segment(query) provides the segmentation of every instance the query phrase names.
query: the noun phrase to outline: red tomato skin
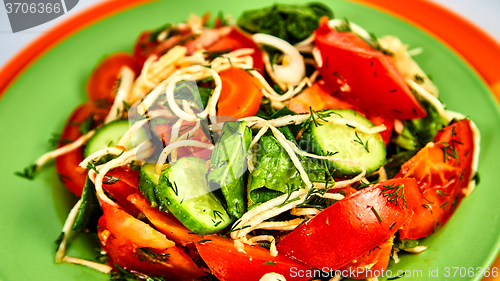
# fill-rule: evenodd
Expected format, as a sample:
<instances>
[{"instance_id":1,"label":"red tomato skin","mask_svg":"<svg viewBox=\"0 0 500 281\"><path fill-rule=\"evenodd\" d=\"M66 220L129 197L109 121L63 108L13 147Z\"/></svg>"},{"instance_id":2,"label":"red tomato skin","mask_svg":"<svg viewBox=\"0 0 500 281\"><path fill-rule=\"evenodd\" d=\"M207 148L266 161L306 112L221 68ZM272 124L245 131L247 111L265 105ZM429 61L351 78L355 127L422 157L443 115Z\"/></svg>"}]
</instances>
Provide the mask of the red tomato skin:
<instances>
[{"instance_id":1,"label":"red tomato skin","mask_svg":"<svg viewBox=\"0 0 500 281\"><path fill-rule=\"evenodd\" d=\"M99 221L98 234L103 248L109 257L108 262L113 267L115 263L126 270L134 270L146 274L156 276L162 276L170 280L192 280L205 275L187 255L178 247L172 246L173 242L169 240L162 234L143 222L126 213L123 209L103 203L103 215ZM168 259L164 262L152 262L140 259L140 252L139 248L147 248L159 254L164 254L168 255Z\"/></svg>"},{"instance_id":2,"label":"red tomato skin","mask_svg":"<svg viewBox=\"0 0 500 281\"><path fill-rule=\"evenodd\" d=\"M357 258L346 265L340 268L339 270L343 275L345 277L353 279L365 279L380 276L387 267L389 263L391 253L393 244L393 236L385 241L380 245L370 250L362 256ZM368 270L367 266L370 267Z\"/></svg>"},{"instance_id":3,"label":"red tomato skin","mask_svg":"<svg viewBox=\"0 0 500 281\"><path fill-rule=\"evenodd\" d=\"M130 169L126 167L118 167L108 172L106 176L117 178L120 179L115 182L111 184L103 184L103 188L108 192L125 211L133 216L139 215L140 210L129 201L128 202L127 197L131 194L139 193L138 188L138 179L139 173ZM107 179L105 176L105 180Z\"/></svg>"},{"instance_id":4,"label":"red tomato skin","mask_svg":"<svg viewBox=\"0 0 500 281\"><path fill-rule=\"evenodd\" d=\"M199 253L214 275L221 281L257 281L261 279L263 275L273 272L283 275L288 280L310 280L310 277L301 276L295 276L294 272L306 272L312 268L301 263L288 258L281 254L276 257L271 256L269 250L261 247L245 245L244 249L245 253L240 252L235 248L233 240L215 235L203 237L204 240L210 240L212 241L201 243L196 243L196 247ZM276 263L274 264L264 264L266 263Z\"/></svg>"},{"instance_id":5,"label":"red tomato skin","mask_svg":"<svg viewBox=\"0 0 500 281\"><path fill-rule=\"evenodd\" d=\"M79 167L79 165L84 159L84 148L82 147L55 158L55 164L57 172L65 186L73 193L79 197L81 196L85 183L87 174L87 170ZM100 108L91 102L87 102L79 106L72 112L65 125L62 132L58 147L59 148L67 144L67 141L74 141L81 137L82 135L79 129L81 123L91 116L93 116L94 122L97 124L101 122L107 114L109 108Z\"/></svg>"},{"instance_id":6,"label":"red tomato skin","mask_svg":"<svg viewBox=\"0 0 500 281\"><path fill-rule=\"evenodd\" d=\"M150 203L139 193L137 192L128 196L128 200L139 210L140 210L153 225L168 238L181 245L184 246L190 243L193 243L203 239L198 235L194 234L181 223L172 215L152 207Z\"/></svg>"},{"instance_id":7,"label":"red tomato skin","mask_svg":"<svg viewBox=\"0 0 500 281\"><path fill-rule=\"evenodd\" d=\"M243 48L250 48L254 49L254 53L251 55L253 59L253 67L260 70L259 71L262 75L263 71L263 65L262 52L255 42L246 34L242 31L236 27L232 27L229 33L219 41L207 48L207 51L220 51L228 49L232 50L232 51Z\"/></svg>"},{"instance_id":8,"label":"red tomato skin","mask_svg":"<svg viewBox=\"0 0 500 281\"><path fill-rule=\"evenodd\" d=\"M189 29L181 29L179 35L174 35L165 40L160 42L156 41L151 42L149 39L151 31L145 31L139 36L135 44L133 53L139 65L142 66L148 57L151 55L161 56L176 45L184 45L187 49L187 55L191 54L198 49L203 48L209 52L216 51L221 51L229 49L232 51L243 48L250 48L254 49L253 60L253 67L259 69L262 74L263 68L262 52L250 37L236 27L221 27L214 29L205 28L200 36L196 37L192 36L192 31Z\"/></svg>"},{"instance_id":9,"label":"red tomato skin","mask_svg":"<svg viewBox=\"0 0 500 281\"><path fill-rule=\"evenodd\" d=\"M394 123L394 118L384 116L371 110L364 110L352 103L340 97L334 92L335 90L322 79L320 79L291 100L289 104L289 108L296 113L309 113L311 108L316 111L327 109L351 109L360 113L369 119L375 126L383 124L388 128L380 133L386 145L389 143L392 132Z\"/></svg>"},{"instance_id":10,"label":"red tomato skin","mask_svg":"<svg viewBox=\"0 0 500 281\"><path fill-rule=\"evenodd\" d=\"M365 42L354 34L349 32L338 32L329 28L327 20L322 19L319 27L315 32L316 39L315 43L321 54L323 63L319 70L324 80L335 88L339 95L366 110L371 110L392 118L403 119L411 119L424 117L426 113L407 85L401 73L395 67L391 57L373 49Z\"/></svg>"},{"instance_id":11,"label":"red tomato skin","mask_svg":"<svg viewBox=\"0 0 500 281\"><path fill-rule=\"evenodd\" d=\"M87 81L86 88L87 94L90 100L99 101L106 101L110 104L112 104L116 95L115 90L120 73L123 67L128 67L134 72L137 77L140 73L140 67L138 64L136 59L130 54L122 52L118 52L107 57L102 61L98 63L98 64L89 77Z\"/></svg>"},{"instance_id":12,"label":"red tomato skin","mask_svg":"<svg viewBox=\"0 0 500 281\"><path fill-rule=\"evenodd\" d=\"M419 200L420 204L414 210L415 214L408 223L403 226L399 233L401 238L410 239L416 239L428 236L436 231L448 221L460 203L468 186L471 177L474 148L473 133L470 120L464 119L447 126L436 135L433 143L429 144L403 165L400 172L396 177L413 178L417 180L420 189ZM443 152L445 145L454 145L459 161L449 155L446 160ZM453 152L448 148L448 152Z\"/></svg>"},{"instance_id":13,"label":"red tomato skin","mask_svg":"<svg viewBox=\"0 0 500 281\"><path fill-rule=\"evenodd\" d=\"M174 35L169 38L165 40L160 42L156 41L150 41L150 36L152 33L152 31L145 31L139 35L134 46L133 55L137 62L140 67L142 67L149 56L152 55L160 56L164 54L174 46L180 43L187 34L192 32L188 29L180 31L183 34Z\"/></svg>"},{"instance_id":14,"label":"red tomato skin","mask_svg":"<svg viewBox=\"0 0 500 281\"><path fill-rule=\"evenodd\" d=\"M418 191L415 180L411 179L404 180L400 179L393 179L376 184L339 201L304 223L287 235L277 246L278 252L316 268L327 268L333 271L343 266L377 246L392 235L406 222L410 219ZM387 197L382 196L382 189L393 184L397 185L404 184L404 194L407 204L406 208L402 207L401 199L397 206L389 202ZM377 217L377 212L380 218Z\"/></svg>"}]
</instances>

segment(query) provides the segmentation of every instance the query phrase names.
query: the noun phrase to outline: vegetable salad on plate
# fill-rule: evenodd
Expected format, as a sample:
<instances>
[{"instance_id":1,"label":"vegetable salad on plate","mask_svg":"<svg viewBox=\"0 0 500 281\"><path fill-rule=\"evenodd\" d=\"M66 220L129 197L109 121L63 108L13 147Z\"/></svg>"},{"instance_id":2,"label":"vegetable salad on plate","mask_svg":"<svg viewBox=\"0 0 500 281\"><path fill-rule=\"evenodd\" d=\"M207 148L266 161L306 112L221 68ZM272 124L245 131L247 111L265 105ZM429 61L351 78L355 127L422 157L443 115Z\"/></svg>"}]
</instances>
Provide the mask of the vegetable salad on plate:
<instances>
[{"instance_id":1,"label":"vegetable salad on plate","mask_svg":"<svg viewBox=\"0 0 500 281\"><path fill-rule=\"evenodd\" d=\"M138 36L132 53L115 53L99 61L86 82L87 102L77 107L69 117L58 140L58 148L45 154L18 175L31 179L40 168L53 158L63 184L80 198L69 214L57 241L56 262L79 264L110 274L112 280L339 280L345 278L374 280L382 276L390 262L399 263L399 255L419 254L427 249L424 238L440 230L452 216L462 200L472 192L478 180L479 131L473 122L459 113L448 110L438 99L438 88L413 59L422 50L411 49L395 36L378 37L347 19L336 19L330 9L322 4L311 3L304 5L278 4L260 9L245 11L236 21L220 12L212 21L208 13L201 17L193 15L183 23L168 23L156 29L145 31ZM102 258L92 261L65 255L73 232L95 232L100 240Z\"/></svg>"}]
</instances>

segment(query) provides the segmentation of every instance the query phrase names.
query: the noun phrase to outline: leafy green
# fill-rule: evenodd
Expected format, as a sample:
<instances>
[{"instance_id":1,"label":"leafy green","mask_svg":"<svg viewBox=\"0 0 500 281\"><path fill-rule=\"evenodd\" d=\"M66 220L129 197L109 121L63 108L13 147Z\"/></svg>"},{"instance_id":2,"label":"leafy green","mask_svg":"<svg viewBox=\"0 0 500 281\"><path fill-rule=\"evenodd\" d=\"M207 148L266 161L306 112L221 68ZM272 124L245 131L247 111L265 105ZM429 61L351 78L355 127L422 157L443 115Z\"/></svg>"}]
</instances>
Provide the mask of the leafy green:
<instances>
[{"instance_id":1,"label":"leafy green","mask_svg":"<svg viewBox=\"0 0 500 281\"><path fill-rule=\"evenodd\" d=\"M267 120L275 119L286 116L295 115L297 114L286 106L276 111L273 109L270 101L262 106L261 104L261 108L257 114L257 116ZM286 125L288 126L279 127L278 130L282 132L287 139L295 143L295 137L301 129L301 125Z\"/></svg>"},{"instance_id":2,"label":"leafy green","mask_svg":"<svg viewBox=\"0 0 500 281\"><path fill-rule=\"evenodd\" d=\"M98 200L95 193L96 192L95 187L92 181L87 177L87 179L83 190L81 200L81 204L77 216L73 225L73 230L84 232L97 232L97 226L98 220L103 214Z\"/></svg>"},{"instance_id":3,"label":"leafy green","mask_svg":"<svg viewBox=\"0 0 500 281\"><path fill-rule=\"evenodd\" d=\"M264 135L259 142L259 150L257 154L257 162L254 170L251 175L251 183L247 193L251 204L255 204L260 202L264 202L283 194L290 193L305 186L297 169L290 158L288 154L274 137ZM307 172L311 181L324 181L325 176L323 167L316 161L310 160L304 157L299 157L301 163Z\"/></svg>"},{"instance_id":4,"label":"leafy green","mask_svg":"<svg viewBox=\"0 0 500 281\"><path fill-rule=\"evenodd\" d=\"M402 134L400 134L396 141L398 145L407 150L419 150L425 146L429 142L431 142L439 130L448 125L447 120L439 114L435 107L424 99L421 103L427 111L427 115L423 118L411 120L406 120L404 123L404 128Z\"/></svg>"},{"instance_id":5,"label":"leafy green","mask_svg":"<svg viewBox=\"0 0 500 281\"><path fill-rule=\"evenodd\" d=\"M272 6L261 9L249 10L244 12L237 21L237 25L244 30L251 33L264 33L279 37L293 44L297 43L304 40L311 35L314 30L318 27L321 16L333 17L333 12L323 4L317 3L308 3L310 4L300 5L276 4Z\"/></svg>"},{"instance_id":6,"label":"leafy green","mask_svg":"<svg viewBox=\"0 0 500 281\"><path fill-rule=\"evenodd\" d=\"M423 118L411 120L405 120L403 132L396 138L396 153L389 157L385 166L385 169L389 178L394 177L399 171L402 165L412 157L429 142L432 142L435 136L439 130L448 125L447 120L441 116L433 105L422 99L421 103L427 111L427 115Z\"/></svg>"},{"instance_id":7,"label":"leafy green","mask_svg":"<svg viewBox=\"0 0 500 281\"><path fill-rule=\"evenodd\" d=\"M406 162L412 157L416 154L416 152L412 150L413 151L403 151L395 154L388 159L386 164L384 167L386 171L388 179L389 178L393 178L399 171L402 165Z\"/></svg>"},{"instance_id":8,"label":"leafy green","mask_svg":"<svg viewBox=\"0 0 500 281\"><path fill-rule=\"evenodd\" d=\"M245 197L245 186L243 178L247 168L247 154L252 137L251 132L246 126L246 122L237 122L225 122L222 129L220 137L216 144L212 154L211 163L212 170L208 176L208 182L211 190L221 189L223 195L227 205L227 209L228 213L237 218L241 217L246 210Z\"/></svg>"},{"instance_id":9,"label":"leafy green","mask_svg":"<svg viewBox=\"0 0 500 281\"><path fill-rule=\"evenodd\" d=\"M22 171L16 171L14 174L18 176L29 180L33 180L36 174L37 166L36 164L31 164L23 169Z\"/></svg>"},{"instance_id":10,"label":"leafy green","mask_svg":"<svg viewBox=\"0 0 500 281\"><path fill-rule=\"evenodd\" d=\"M395 247L401 249L405 249L417 247L419 244L419 239L407 239L397 238L396 240L395 238L394 245Z\"/></svg>"},{"instance_id":11,"label":"leafy green","mask_svg":"<svg viewBox=\"0 0 500 281\"><path fill-rule=\"evenodd\" d=\"M177 86L174 91L174 98L179 104L182 100L186 100L194 104L195 108L201 111L205 108L211 95L211 88L204 87L198 86L196 82L192 81L184 81L177 83Z\"/></svg>"},{"instance_id":12,"label":"leafy green","mask_svg":"<svg viewBox=\"0 0 500 281\"><path fill-rule=\"evenodd\" d=\"M148 39L151 42L156 42L158 41L158 37L161 33L166 32L166 36L161 39L165 40L174 35L179 34L180 34L178 27L169 23L167 23L157 28L150 33Z\"/></svg>"}]
</instances>

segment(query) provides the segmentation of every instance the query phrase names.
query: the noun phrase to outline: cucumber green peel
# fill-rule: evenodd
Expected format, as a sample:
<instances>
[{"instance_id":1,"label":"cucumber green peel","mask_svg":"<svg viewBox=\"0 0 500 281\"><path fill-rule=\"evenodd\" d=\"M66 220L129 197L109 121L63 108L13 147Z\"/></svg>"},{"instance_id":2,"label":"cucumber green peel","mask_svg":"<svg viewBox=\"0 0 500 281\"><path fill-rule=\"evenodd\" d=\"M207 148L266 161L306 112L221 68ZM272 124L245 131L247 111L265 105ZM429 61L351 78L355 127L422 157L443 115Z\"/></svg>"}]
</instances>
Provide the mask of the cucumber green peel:
<instances>
[{"instance_id":1,"label":"cucumber green peel","mask_svg":"<svg viewBox=\"0 0 500 281\"><path fill-rule=\"evenodd\" d=\"M222 128L221 134L219 139L215 145L212 155L211 162L212 171L208 174L208 182L211 190L221 189L224 198L226 202L228 213L233 217L238 218L242 216L246 210L245 193L244 175L247 169L247 155L252 136L250 129L248 129L245 122L237 122L225 122Z\"/></svg>"},{"instance_id":2,"label":"cucumber green peel","mask_svg":"<svg viewBox=\"0 0 500 281\"><path fill-rule=\"evenodd\" d=\"M305 129L300 142L306 144L305 150L318 155L329 155L342 160L336 161L330 161L334 177L351 177L361 173L360 165L365 167L367 175L377 170L384 164L386 157L386 151L385 144L379 133L375 134L369 134L357 131L355 127L349 125L337 124L333 122L327 122L333 118L344 118L348 120L354 121L358 124L369 128L374 127L373 123L355 111L348 109L335 109L316 113L324 116ZM352 163L344 160L352 160L360 164Z\"/></svg>"},{"instance_id":3,"label":"cucumber green peel","mask_svg":"<svg viewBox=\"0 0 500 281\"><path fill-rule=\"evenodd\" d=\"M186 157L180 159L164 170L159 176L155 173L154 164L144 164L141 170L139 189L152 204L152 206L157 205L160 210L167 211L172 214L185 226L194 233L201 235L210 234L219 232L226 227L233 221L228 214L221 203L210 190L207 183L206 176L208 169L204 160L194 157Z\"/></svg>"}]
</instances>

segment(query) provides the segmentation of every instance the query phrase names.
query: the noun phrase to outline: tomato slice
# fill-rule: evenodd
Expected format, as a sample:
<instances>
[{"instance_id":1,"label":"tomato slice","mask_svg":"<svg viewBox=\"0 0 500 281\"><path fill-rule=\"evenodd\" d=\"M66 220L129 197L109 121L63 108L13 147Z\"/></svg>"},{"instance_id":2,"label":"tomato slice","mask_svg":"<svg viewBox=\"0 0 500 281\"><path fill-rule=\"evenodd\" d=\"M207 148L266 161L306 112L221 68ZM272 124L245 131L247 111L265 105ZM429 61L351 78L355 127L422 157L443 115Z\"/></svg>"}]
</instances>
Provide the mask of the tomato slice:
<instances>
[{"instance_id":1,"label":"tomato slice","mask_svg":"<svg viewBox=\"0 0 500 281\"><path fill-rule=\"evenodd\" d=\"M168 238L184 246L190 243L193 243L201 240L199 235L194 234L181 223L172 215L165 212L160 211L156 208L152 208L150 203L139 193L135 193L128 196L128 200L138 209L139 209L154 226Z\"/></svg>"},{"instance_id":2,"label":"tomato slice","mask_svg":"<svg viewBox=\"0 0 500 281\"><path fill-rule=\"evenodd\" d=\"M426 113L407 85L401 73L397 70L391 57L373 49L364 41L353 33L349 32L340 32L330 29L326 18L322 18L319 28L315 32L316 39L315 43L321 54L323 65L319 70L324 80L335 88L339 95L364 109L379 112L386 116L401 119L411 119L424 117Z\"/></svg>"},{"instance_id":3,"label":"tomato slice","mask_svg":"<svg viewBox=\"0 0 500 281\"><path fill-rule=\"evenodd\" d=\"M238 68L230 68L219 73L222 81L222 87L218 105L218 110L217 114L221 116L231 116L237 118L241 118L255 115L259 109L263 96L261 83L245 70Z\"/></svg>"},{"instance_id":4,"label":"tomato slice","mask_svg":"<svg viewBox=\"0 0 500 281\"><path fill-rule=\"evenodd\" d=\"M376 277L380 276L387 267L389 263L391 253L393 244L393 236L382 243L382 244L370 250L362 256L357 258L339 269L343 277L354 279L364 279Z\"/></svg>"},{"instance_id":5,"label":"tomato slice","mask_svg":"<svg viewBox=\"0 0 500 281\"><path fill-rule=\"evenodd\" d=\"M250 37L236 27L221 27L213 29L205 28L200 35L194 35L189 28L184 28L180 29L172 36L163 41L149 40L153 31L144 31L138 38L134 47L134 56L141 67L150 55L155 55L160 56L164 54L175 45L184 45L188 50L188 55L199 49L205 49L209 52L230 50L233 51L237 49L246 48L255 49L252 55L253 61L253 67L259 69L262 74L263 68L262 52Z\"/></svg>"},{"instance_id":6,"label":"tomato slice","mask_svg":"<svg viewBox=\"0 0 500 281\"><path fill-rule=\"evenodd\" d=\"M86 170L78 166L84 158L83 153L84 148L82 147L55 158L55 164L57 172L63 183L71 192L80 197L82 193L85 183L87 174ZM80 129L81 124L90 118L92 119L92 123L99 124L104 119L108 112L108 108L101 108L90 102L81 105L74 110L68 119L62 132L58 147L62 147L68 143L76 140L82 136Z\"/></svg>"},{"instance_id":7,"label":"tomato slice","mask_svg":"<svg viewBox=\"0 0 500 281\"><path fill-rule=\"evenodd\" d=\"M360 108L350 102L333 95L335 89L328 84L322 79L320 79L304 90L298 95L291 99L289 104L289 108L297 113L308 113L311 108L316 111L332 108L341 109L352 109L360 112Z\"/></svg>"},{"instance_id":8,"label":"tomato slice","mask_svg":"<svg viewBox=\"0 0 500 281\"><path fill-rule=\"evenodd\" d=\"M473 133L470 120L464 119L447 126L436 135L434 142L427 145L401 167L401 171L396 177L416 179L420 188L419 203L412 218L400 231L400 238L415 239L425 237L435 232L447 222L464 196L464 192L467 188L471 178L474 149Z\"/></svg>"},{"instance_id":9,"label":"tomato slice","mask_svg":"<svg viewBox=\"0 0 500 281\"><path fill-rule=\"evenodd\" d=\"M146 60L151 55L155 55L160 56L166 53L170 49L174 46L179 44L185 37L191 33L191 29L188 28L184 29L179 29L178 34L172 36L165 40L160 42L151 38L152 31L145 31L141 33L137 39L133 49L133 55L136 60L141 68Z\"/></svg>"},{"instance_id":10,"label":"tomato slice","mask_svg":"<svg viewBox=\"0 0 500 281\"><path fill-rule=\"evenodd\" d=\"M111 266L118 265L127 270L134 270L146 274L156 276L162 276L170 280L192 280L205 275L203 271L197 267L193 260L164 235L143 222L130 215L122 209L102 202L103 215L99 220L98 234L102 247L107 253L109 257L108 262Z\"/></svg>"},{"instance_id":11,"label":"tomato slice","mask_svg":"<svg viewBox=\"0 0 500 281\"><path fill-rule=\"evenodd\" d=\"M138 188L138 179L139 173L126 167L118 167L108 172L105 177L103 187L116 201L126 212L134 216L139 215L140 209L135 206L131 202L126 199L131 194L139 193ZM105 182L110 179L109 183Z\"/></svg>"},{"instance_id":12,"label":"tomato slice","mask_svg":"<svg viewBox=\"0 0 500 281\"><path fill-rule=\"evenodd\" d=\"M123 67L128 67L138 76L140 73L140 68L135 58L131 54L120 52L111 55L107 57L97 65L87 80L86 89L89 99L96 101L106 101L110 104L112 104L116 95L116 89L120 73Z\"/></svg>"},{"instance_id":13,"label":"tomato slice","mask_svg":"<svg viewBox=\"0 0 500 281\"><path fill-rule=\"evenodd\" d=\"M312 85L290 100L289 108L297 113L309 113L311 107L315 111L332 108L337 109L353 109L367 117L370 121L376 125L384 124L388 128L380 133L386 145L388 144L392 133L394 123L394 119L380 114L370 110L367 111L360 108L354 104L340 97L334 93L335 90L322 79L320 79Z\"/></svg>"},{"instance_id":14,"label":"tomato slice","mask_svg":"<svg viewBox=\"0 0 500 281\"><path fill-rule=\"evenodd\" d=\"M207 51L221 51L229 49L232 51L243 48L249 48L254 49L254 53L252 54L253 62L253 67L259 69L259 72L263 73L263 67L262 52L254 41L247 35L239 29L235 27L231 27L230 32L225 36L214 44L207 48Z\"/></svg>"},{"instance_id":15,"label":"tomato slice","mask_svg":"<svg viewBox=\"0 0 500 281\"><path fill-rule=\"evenodd\" d=\"M203 237L204 242L200 242L196 243L196 247L200 255L215 276L222 281L231 281L235 280L244 281L251 281L260 280L265 274L273 272L283 275L288 280L310 280L312 276L306 277L306 272L310 270L310 267L288 258L281 254L276 257L271 256L269 250L261 247L245 245L244 251L239 251L235 248L233 240L215 235ZM299 274L300 271L305 274Z\"/></svg>"},{"instance_id":16,"label":"tomato slice","mask_svg":"<svg viewBox=\"0 0 500 281\"><path fill-rule=\"evenodd\" d=\"M413 213L412 209L417 201L418 189L415 179L393 179L381 182L343 199L327 208L311 219L302 224L285 237L277 246L278 252L316 268L326 268L333 270L340 268L379 245L392 236L402 225L408 221ZM297 245L308 245L303 247ZM393 198L393 203L389 200Z\"/></svg>"}]
</instances>

